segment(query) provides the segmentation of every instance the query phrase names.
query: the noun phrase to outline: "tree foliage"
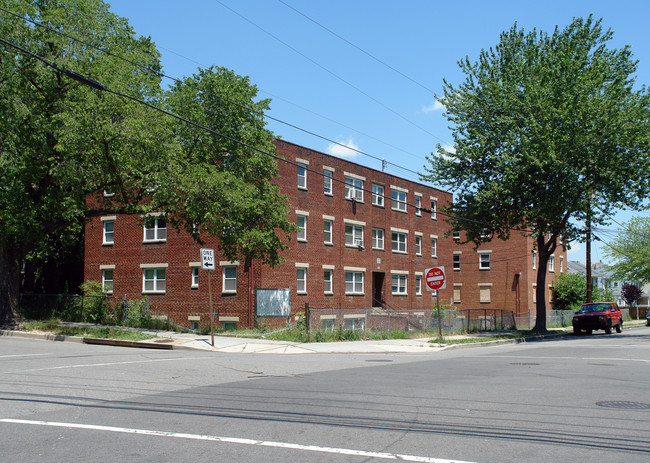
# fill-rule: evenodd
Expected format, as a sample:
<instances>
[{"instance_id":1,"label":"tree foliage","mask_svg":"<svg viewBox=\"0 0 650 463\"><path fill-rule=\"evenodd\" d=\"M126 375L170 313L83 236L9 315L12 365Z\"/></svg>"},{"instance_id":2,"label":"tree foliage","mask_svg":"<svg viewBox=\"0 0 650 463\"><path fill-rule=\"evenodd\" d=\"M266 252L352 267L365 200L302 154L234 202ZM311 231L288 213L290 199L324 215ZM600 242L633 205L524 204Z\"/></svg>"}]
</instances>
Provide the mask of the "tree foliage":
<instances>
[{"instance_id":1,"label":"tree foliage","mask_svg":"<svg viewBox=\"0 0 650 463\"><path fill-rule=\"evenodd\" d=\"M607 257L616 261L612 266L614 276L623 281L639 281L641 284L650 283L650 217L636 217L624 224L622 229L618 236L605 247L604 252Z\"/></svg>"},{"instance_id":2,"label":"tree foliage","mask_svg":"<svg viewBox=\"0 0 650 463\"><path fill-rule=\"evenodd\" d=\"M582 303L586 303L586 276L583 274L565 272L558 275L554 281L552 290L553 310L570 310L577 311ZM593 288L592 299L595 301L611 301L613 296L610 291L602 288Z\"/></svg>"},{"instance_id":3,"label":"tree foliage","mask_svg":"<svg viewBox=\"0 0 650 463\"><path fill-rule=\"evenodd\" d=\"M285 200L269 181L277 170L271 158L198 128L193 128L133 100L95 89L69 78L61 69L73 70L115 91L156 106L163 106L258 149L273 151L273 134L264 128L262 113L269 101L255 102L256 90L247 80L223 69L207 69L164 92L161 88L160 55L150 38L137 36L126 20L113 14L102 0L9 0L4 3L11 13L0 12L0 37L31 52L22 52L8 44L0 43L0 165L0 326L11 324L16 315L19 269L23 261L52 254L54 247L80 240L86 218L109 212L144 214L153 211L161 212L174 227L192 231L197 224L201 230L223 238L222 250L230 258L258 259L277 265L282 244L279 233L289 233L293 229L287 218ZM115 194L107 198L99 193L93 201L87 201L88 194L106 190ZM222 98L237 102L239 106L224 103Z\"/></svg>"},{"instance_id":4,"label":"tree foliage","mask_svg":"<svg viewBox=\"0 0 650 463\"><path fill-rule=\"evenodd\" d=\"M623 298L628 306L636 306L643 296L643 292L637 285L628 283L624 283L621 287L621 294Z\"/></svg>"},{"instance_id":5,"label":"tree foliage","mask_svg":"<svg viewBox=\"0 0 650 463\"><path fill-rule=\"evenodd\" d=\"M515 230L534 237L539 259L537 282L537 332L546 331L545 300L545 271L549 256L568 241L583 238L583 231L576 225L591 211L593 224L605 223L608 215L618 207L638 208L648 193L650 182L649 127L650 97L644 88L635 90L633 76L637 66L629 48L608 49L612 33L591 17L576 19L564 29L555 28L552 34L534 30L527 32L514 26L501 34L499 44L482 52L475 63L467 57L458 63L466 79L458 87L444 80L444 94L437 98L444 104L454 137L454 150L439 147L429 158L423 179L436 182L455 191L454 203L445 210L466 233L467 239L477 244L494 237L505 239ZM596 210L589 204L599 204Z\"/></svg>"}]
</instances>

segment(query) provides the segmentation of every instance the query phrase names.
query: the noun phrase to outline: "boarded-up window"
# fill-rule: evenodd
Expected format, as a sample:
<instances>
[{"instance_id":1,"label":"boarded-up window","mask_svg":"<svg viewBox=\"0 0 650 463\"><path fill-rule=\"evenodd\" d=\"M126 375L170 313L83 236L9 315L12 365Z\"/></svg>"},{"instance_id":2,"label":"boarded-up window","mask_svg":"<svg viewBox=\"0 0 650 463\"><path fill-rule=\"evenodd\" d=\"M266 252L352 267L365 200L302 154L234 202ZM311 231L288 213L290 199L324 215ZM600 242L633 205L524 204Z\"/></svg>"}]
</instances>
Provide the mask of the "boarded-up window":
<instances>
[{"instance_id":1,"label":"boarded-up window","mask_svg":"<svg viewBox=\"0 0 650 463\"><path fill-rule=\"evenodd\" d=\"M487 303L491 302L491 287L489 286L479 286L479 290L480 302L483 303Z\"/></svg>"}]
</instances>

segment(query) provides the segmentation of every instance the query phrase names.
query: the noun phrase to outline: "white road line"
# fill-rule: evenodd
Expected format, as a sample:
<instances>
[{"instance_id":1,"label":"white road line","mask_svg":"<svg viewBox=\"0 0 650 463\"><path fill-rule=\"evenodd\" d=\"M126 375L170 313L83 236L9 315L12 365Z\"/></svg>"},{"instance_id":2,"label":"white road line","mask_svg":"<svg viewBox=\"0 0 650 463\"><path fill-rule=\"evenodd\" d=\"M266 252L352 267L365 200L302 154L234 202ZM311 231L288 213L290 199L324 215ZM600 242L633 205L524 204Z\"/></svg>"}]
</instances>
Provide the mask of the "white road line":
<instances>
[{"instance_id":1,"label":"white road line","mask_svg":"<svg viewBox=\"0 0 650 463\"><path fill-rule=\"evenodd\" d=\"M471 463L458 460L451 460L428 457L380 452L373 452L360 450L297 444L291 443L216 436L172 432L105 426L70 423L9 419L0 419L2 423L20 424L68 428L112 432L133 434L162 437L168 437L195 440L199 440L257 446L278 448L335 454L360 456L366 458L385 459L403 461L431 463Z\"/></svg>"},{"instance_id":2,"label":"white road line","mask_svg":"<svg viewBox=\"0 0 650 463\"><path fill-rule=\"evenodd\" d=\"M561 357L555 356L532 356L510 355L484 355L480 356L471 356L471 358L491 358L496 359L500 358L517 359L523 359L556 360L560 359L563 360L585 360L583 361L595 360L622 361L650 363L650 359L635 359L627 358L605 357L569 357L565 356Z\"/></svg>"},{"instance_id":3,"label":"white road line","mask_svg":"<svg viewBox=\"0 0 650 463\"><path fill-rule=\"evenodd\" d=\"M181 357L177 358L157 359L153 359L134 361L112 362L102 363L86 364L67 365L54 367L49 367L25 370L21 370L21 372L31 372L53 370L73 368L78 368L97 367L104 366L123 365L145 363L163 362L170 361L189 360L198 358L186 357Z\"/></svg>"},{"instance_id":4,"label":"white road line","mask_svg":"<svg viewBox=\"0 0 650 463\"><path fill-rule=\"evenodd\" d=\"M38 354L24 354L8 355L4 355L0 356L0 360L2 358L9 358L22 357L41 356L52 355L48 353L40 353Z\"/></svg>"}]
</instances>

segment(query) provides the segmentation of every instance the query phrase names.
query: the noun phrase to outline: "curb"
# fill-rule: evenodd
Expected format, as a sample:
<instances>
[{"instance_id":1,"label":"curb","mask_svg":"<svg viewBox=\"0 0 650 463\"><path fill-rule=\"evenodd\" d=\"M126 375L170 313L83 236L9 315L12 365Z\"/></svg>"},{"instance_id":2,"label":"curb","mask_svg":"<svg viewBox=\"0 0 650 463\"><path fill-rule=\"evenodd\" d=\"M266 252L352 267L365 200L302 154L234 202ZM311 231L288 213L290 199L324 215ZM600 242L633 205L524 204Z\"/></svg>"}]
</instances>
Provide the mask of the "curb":
<instances>
[{"instance_id":1,"label":"curb","mask_svg":"<svg viewBox=\"0 0 650 463\"><path fill-rule=\"evenodd\" d=\"M0 330L0 336L12 336L31 339L37 339L53 341L63 341L72 342L83 343L83 338L72 336L59 335L51 334L43 333L45 334L26 332L22 331Z\"/></svg>"}]
</instances>

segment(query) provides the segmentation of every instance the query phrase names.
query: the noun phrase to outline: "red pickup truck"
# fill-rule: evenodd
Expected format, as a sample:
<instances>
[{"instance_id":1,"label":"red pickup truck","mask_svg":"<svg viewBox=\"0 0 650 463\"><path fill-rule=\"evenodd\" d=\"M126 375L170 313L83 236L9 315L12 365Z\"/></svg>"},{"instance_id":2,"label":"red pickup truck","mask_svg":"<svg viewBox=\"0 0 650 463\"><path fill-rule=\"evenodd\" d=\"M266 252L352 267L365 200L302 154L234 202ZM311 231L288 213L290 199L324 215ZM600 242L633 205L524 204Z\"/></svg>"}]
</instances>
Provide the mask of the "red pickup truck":
<instances>
[{"instance_id":1,"label":"red pickup truck","mask_svg":"<svg viewBox=\"0 0 650 463\"><path fill-rule=\"evenodd\" d=\"M579 310L574 316L572 321L574 335L580 335L583 329L587 334L591 335L593 330L604 330L606 334L611 334L613 326L618 334L621 332L623 323L621 311L615 302L596 302L582 304Z\"/></svg>"}]
</instances>

